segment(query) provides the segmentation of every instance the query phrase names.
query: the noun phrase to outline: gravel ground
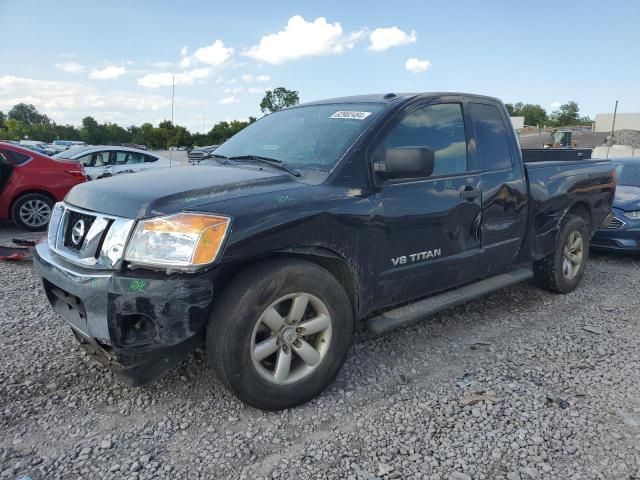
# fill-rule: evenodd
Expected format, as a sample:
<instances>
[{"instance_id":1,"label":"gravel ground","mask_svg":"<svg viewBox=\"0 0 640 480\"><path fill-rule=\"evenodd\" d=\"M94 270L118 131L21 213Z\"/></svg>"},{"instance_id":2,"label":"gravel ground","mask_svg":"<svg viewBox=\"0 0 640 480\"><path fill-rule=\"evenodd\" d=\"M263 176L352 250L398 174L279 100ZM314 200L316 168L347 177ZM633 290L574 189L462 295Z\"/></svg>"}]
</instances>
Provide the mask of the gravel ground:
<instances>
[{"instance_id":1,"label":"gravel ground","mask_svg":"<svg viewBox=\"0 0 640 480\"><path fill-rule=\"evenodd\" d=\"M357 335L345 365L334 384L320 397L297 409L269 414L243 405L214 379L206 367L206 354L200 350L162 379L144 388L127 388L80 350L67 327L48 307L30 263L0 263L0 339L0 478L65 479L236 478L401 479L623 479L640 478L640 358L638 312L640 308L640 258L599 254L590 264L581 287L573 295L553 295L529 285L516 286L426 320L421 324L376 338L364 332ZM6 244L18 231L0 224L0 244Z\"/></svg>"},{"instance_id":2,"label":"gravel ground","mask_svg":"<svg viewBox=\"0 0 640 480\"><path fill-rule=\"evenodd\" d=\"M604 144L607 138L607 133L599 132L578 132L580 131L572 133L572 141L577 142L577 148L594 148L597 146ZM537 134L524 134L519 137L521 148L543 148L543 143L549 140L549 131Z\"/></svg>"},{"instance_id":3,"label":"gravel ground","mask_svg":"<svg viewBox=\"0 0 640 480\"><path fill-rule=\"evenodd\" d=\"M635 149L640 149L640 131L634 130L624 129L614 132L613 138L608 134L606 141L607 145L624 145L629 146Z\"/></svg>"}]
</instances>

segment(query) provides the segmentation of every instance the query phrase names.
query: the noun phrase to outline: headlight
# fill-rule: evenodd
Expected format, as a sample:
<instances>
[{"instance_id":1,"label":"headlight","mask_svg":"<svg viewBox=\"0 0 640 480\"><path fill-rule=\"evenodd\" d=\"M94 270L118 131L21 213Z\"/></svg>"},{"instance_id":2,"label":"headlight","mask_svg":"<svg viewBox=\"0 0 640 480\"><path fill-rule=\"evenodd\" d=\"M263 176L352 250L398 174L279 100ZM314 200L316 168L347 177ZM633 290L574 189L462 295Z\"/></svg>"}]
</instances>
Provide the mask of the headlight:
<instances>
[{"instance_id":1,"label":"headlight","mask_svg":"<svg viewBox=\"0 0 640 480\"><path fill-rule=\"evenodd\" d=\"M193 213L180 213L178 214L139 221L129 242L124 259L136 265L162 267L174 267L186 269L191 269L211 263L216 259L226 237L230 221L230 217Z\"/></svg>"},{"instance_id":2,"label":"headlight","mask_svg":"<svg viewBox=\"0 0 640 480\"><path fill-rule=\"evenodd\" d=\"M640 219L640 211L631 211L629 212L624 212L624 215L629 218L632 219Z\"/></svg>"}]
</instances>

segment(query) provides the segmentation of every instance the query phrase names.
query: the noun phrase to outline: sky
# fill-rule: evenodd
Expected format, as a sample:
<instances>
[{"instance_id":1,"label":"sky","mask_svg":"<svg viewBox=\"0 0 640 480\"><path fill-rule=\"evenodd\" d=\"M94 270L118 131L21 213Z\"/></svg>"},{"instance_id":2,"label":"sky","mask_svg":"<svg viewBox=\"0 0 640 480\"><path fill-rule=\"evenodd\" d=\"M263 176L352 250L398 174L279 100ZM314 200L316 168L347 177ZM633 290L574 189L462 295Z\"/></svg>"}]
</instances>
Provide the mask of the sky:
<instances>
[{"instance_id":1,"label":"sky","mask_svg":"<svg viewBox=\"0 0 640 480\"><path fill-rule=\"evenodd\" d=\"M175 79L174 122L195 131L207 131L218 121L261 116L259 104L265 90L281 86L298 91L302 102L365 93L451 91L485 94L510 102L538 103L549 111L570 100L578 101L582 115L610 112L618 99L620 112L640 112L640 62L637 26L640 19L640 1L540 0L533 2L487 0L481 1L361 1L357 0L289 1L133 1L111 0L107 2L0 0L0 111L6 112L17 102L31 103L58 123L80 124L85 115L126 126L171 119L171 82Z\"/></svg>"}]
</instances>

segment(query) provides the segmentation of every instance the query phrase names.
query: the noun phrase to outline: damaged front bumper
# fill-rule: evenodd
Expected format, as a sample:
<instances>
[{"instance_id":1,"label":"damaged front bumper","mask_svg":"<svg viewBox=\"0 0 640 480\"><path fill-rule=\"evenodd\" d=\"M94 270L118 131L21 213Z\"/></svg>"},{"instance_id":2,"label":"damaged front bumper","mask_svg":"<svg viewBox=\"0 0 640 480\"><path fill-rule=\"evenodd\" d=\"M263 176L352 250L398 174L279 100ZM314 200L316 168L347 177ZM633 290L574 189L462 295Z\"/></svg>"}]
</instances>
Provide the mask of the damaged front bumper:
<instances>
[{"instance_id":1,"label":"damaged front bumper","mask_svg":"<svg viewBox=\"0 0 640 480\"><path fill-rule=\"evenodd\" d=\"M52 252L47 243L36 245L34 253L34 265L42 279L45 292L53 308L67 321L82 346L99 361L108 367L129 385L141 385L155 378L176 364L202 341L204 329L208 321L213 299L213 285L211 274L165 274L142 270L126 272L90 269L74 265Z\"/></svg>"}]
</instances>

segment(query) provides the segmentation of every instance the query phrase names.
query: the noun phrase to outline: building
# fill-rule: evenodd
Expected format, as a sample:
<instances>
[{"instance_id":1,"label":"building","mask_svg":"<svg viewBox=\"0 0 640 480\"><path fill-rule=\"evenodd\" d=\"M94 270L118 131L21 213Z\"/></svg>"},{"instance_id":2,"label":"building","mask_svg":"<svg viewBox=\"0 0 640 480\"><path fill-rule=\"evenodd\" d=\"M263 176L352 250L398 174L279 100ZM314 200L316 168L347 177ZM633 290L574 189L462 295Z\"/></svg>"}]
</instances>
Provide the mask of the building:
<instances>
[{"instance_id":1,"label":"building","mask_svg":"<svg viewBox=\"0 0 640 480\"><path fill-rule=\"evenodd\" d=\"M615 121L615 130L624 130L622 129L636 130L640 131L640 113L617 113ZM594 132L611 132L613 124L613 113L604 113L602 114L596 114Z\"/></svg>"}]
</instances>

